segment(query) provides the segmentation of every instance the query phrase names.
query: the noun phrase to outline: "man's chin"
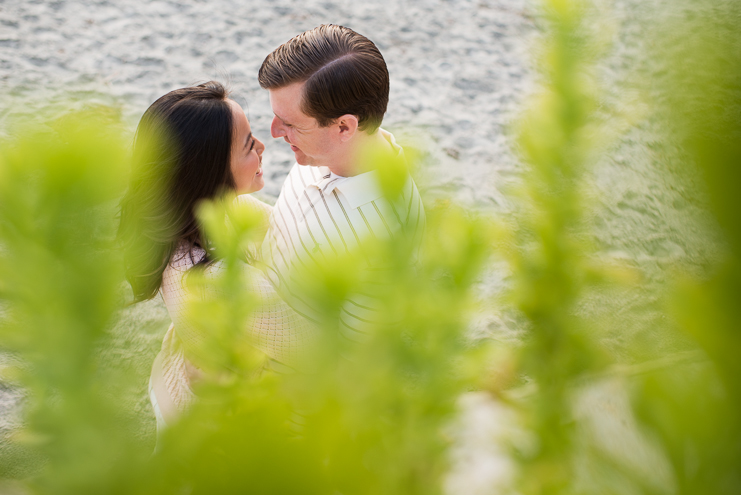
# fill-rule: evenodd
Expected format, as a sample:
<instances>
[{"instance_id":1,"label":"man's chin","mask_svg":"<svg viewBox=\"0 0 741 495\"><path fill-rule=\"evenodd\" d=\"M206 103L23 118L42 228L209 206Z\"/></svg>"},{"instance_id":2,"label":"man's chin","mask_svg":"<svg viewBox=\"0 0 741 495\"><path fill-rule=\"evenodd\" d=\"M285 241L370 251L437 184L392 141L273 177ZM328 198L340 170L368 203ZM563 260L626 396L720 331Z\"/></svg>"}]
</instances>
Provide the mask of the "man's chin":
<instances>
[{"instance_id":1,"label":"man's chin","mask_svg":"<svg viewBox=\"0 0 741 495\"><path fill-rule=\"evenodd\" d=\"M308 166L313 165L312 160L302 153L294 153L295 155L296 162L300 165Z\"/></svg>"}]
</instances>

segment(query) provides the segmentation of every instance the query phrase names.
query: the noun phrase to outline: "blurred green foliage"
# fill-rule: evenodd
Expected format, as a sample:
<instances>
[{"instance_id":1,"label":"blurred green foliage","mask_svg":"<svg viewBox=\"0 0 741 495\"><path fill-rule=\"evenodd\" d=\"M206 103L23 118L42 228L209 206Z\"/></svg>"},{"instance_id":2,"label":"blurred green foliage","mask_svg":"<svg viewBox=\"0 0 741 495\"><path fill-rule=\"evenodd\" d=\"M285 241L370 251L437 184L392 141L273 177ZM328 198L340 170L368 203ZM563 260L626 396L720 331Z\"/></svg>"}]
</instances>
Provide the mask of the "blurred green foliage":
<instances>
[{"instance_id":1,"label":"blurred green foliage","mask_svg":"<svg viewBox=\"0 0 741 495\"><path fill-rule=\"evenodd\" d=\"M659 108L672 138L682 143L687 155L680 167L688 171L700 170L707 189L694 193L707 199L708 207L722 230L727 243L725 251L703 280L680 274L667 303L667 310L681 330L693 340L708 360L700 365L665 370L644 376L638 381L635 399L636 409L645 425L658 435L674 470L678 494L728 494L741 493L741 364L738 358L741 348L741 224L739 218L741 199L737 190L741 180L741 9L737 3L719 5L694 18L679 19L662 28L657 34L653 57L664 62L665 94Z\"/></svg>"},{"instance_id":2,"label":"blurred green foliage","mask_svg":"<svg viewBox=\"0 0 741 495\"><path fill-rule=\"evenodd\" d=\"M585 322L576 316L576 306L587 289L603 278L588 259L595 249L587 243L584 200L587 175L600 145L600 124L596 117L595 85L593 73L596 52L586 26L584 1L545 1L544 20L548 28L538 67L543 76L543 84L519 124L517 132L519 149L526 166L523 185L517 190L518 212L513 227L504 231L512 244L505 254L514 272L511 302L526 318L530 330L518 357L518 371L534 382L537 392L514 404L523 415L523 425L535 436L532 448L515 450L522 467L519 486L523 493L544 494L573 493L575 478L575 425L573 421L573 382L600 370L607 364L606 356Z\"/></svg>"},{"instance_id":3,"label":"blurred green foliage","mask_svg":"<svg viewBox=\"0 0 741 495\"><path fill-rule=\"evenodd\" d=\"M490 227L483 221L444 202L430 209L424 255L419 258L412 242L367 244L367 254L390 261L373 282L382 288L383 319L363 345L352 346L340 340L335 316L347 297L367 283L355 258L336 258L316 280L313 291L324 301L327 318L313 358L316 365L311 373L282 376L256 373L265 358L241 334L252 305L244 278L245 248L258 221L228 198L203 205L199 213L224 268L211 277L195 272L188 280L195 292L212 296L195 299L190 310L209 334L203 346L191 354L207 373L198 388L199 403L165 433L154 456L151 443L133 434L135 416L122 398L132 376L126 374L126 363L100 363L100 349L114 345L110 328L121 303L122 258L113 243L115 201L125 183L126 155L116 123L102 121L102 115L80 114L49 124L57 131L42 135L31 133L4 144L2 166L2 297L10 309L2 320L3 348L13 351L24 365L15 370L14 380L28 392L23 428L8 440L25 445L41 459L25 485L35 493L399 493L438 493L448 465L446 448L451 440L441 432L455 414L457 397L479 380L470 363L483 358L480 350L471 347L464 334L472 301L471 287L490 249ZM383 186L398 194L396 168L383 168Z\"/></svg>"},{"instance_id":4,"label":"blurred green foliage","mask_svg":"<svg viewBox=\"0 0 741 495\"><path fill-rule=\"evenodd\" d=\"M460 365L474 354L463 334L472 278L488 251L487 227L458 210L445 207L432 211L427 250L434 254L415 267L410 261L411 246L404 243L379 243L376 254L394 262L391 270L381 272L379 281L388 289L382 300L386 321L378 325L367 342L354 348L341 343L335 325L327 324L317 346L313 373L253 378L259 358L253 350L231 346L240 327L234 323L244 311L244 302L221 297L208 301L210 328L223 327L210 334L208 339L224 339L214 347L225 350L219 364L231 372L208 376L199 389L200 402L188 417L168 431L156 460L175 485L165 482L158 491L177 491L177 486L188 486L197 493L221 492L302 493L438 493L447 463L444 447L449 443L440 431L454 413L456 397L475 380ZM209 206L203 218L210 231L234 236L220 255L228 268L212 284L225 284L236 294L245 283L234 283L244 246L238 239L249 235L249 222L231 222L230 233L223 229L223 218L240 214L228 202ZM324 297L327 315L337 314L347 295L357 289L359 263L352 259L336 259L316 281L315 291ZM208 357L217 363L218 352Z\"/></svg>"},{"instance_id":5,"label":"blurred green foliage","mask_svg":"<svg viewBox=\"0 0 741 495\"><path fill-rule=\"evenodd\" d=\"M30 486L42 493L127 493L129 474L111 468L121 461L129 465L145 459L146 450L131 440L133 412L118 408L114 397L128 384L125 374L97 373L101 367L96 350L108 337L107 331L120 301L121 265L112 241L116 202L126 181L126 151L115 115L108 110L99 109L50 121L45 130L28 132L12 143L4 143L0 160L0 296L8 308L0 323L3 347L17 354L23 365L3 370L6 377L17 380L27 390L26 425L11 439L38 453L44 464L44 475L34 478Z\"/></svg>"},{"instance_id":6,"label":"blurred green foliage","mask_svg":"<svg viewBox=\"0 0 741 495\"><path fill-rule=\"evenodd\" d=\"M188 280L199 295L189 309L207 336L202 346L187 352L205 371L195 407L164 432L153 454L154 438L134 434L141 421L122 398L131 386L146 394L146 382L120 362L102 362L115 340L110 330L121 304L122 257L113 243L116 203L126 182L127 152L116 116L103 108L47 122L46 131L26 130L0 146L0 334L3 351L12 352L20 365L2 369L2 379L26 390L22 426L3 440L23 446L37 461L17 487L26 493L114 493L439 494L451 465L449 426L456 416L459 396L470 390L484 390L516 411L527 441L513 442L517 493L645 493L728 494L741 492L741 369L740 364L741 231L737 160L741 154L741 61L737 23L704 19L687 21L708 35L679 43L683 64L660 51L671 67L663 101L667 130L682 141L688 157L683 167L700 169L706 179L709 207L727 236L726 255L703 281L679 274L675 289L666 299L667 315L692 338L703 358L690 363L641 348L639 356L657 358L640 366L614 366L591 322L578 314L578 303L594 289L622 281L596 263L585 212L589 171L604 144L606 122L599 119L594 69L599 54L589 33L586 3L572 0L545 1L541 86L516 130L525 170L521 187L513 193L518 213L508 222L484 218L442 201L427 205L427 230L421 254L410 241L369 244L366 250L389 264L369 281L354 257L337 258L315 278L312 293L324 303L325 320L311 353L312 372L283 375L259 372L266 359L242 334L252 303L243 266L258 220L227 197L201 206L200 218L224 268L213 277L196 272ZM585 446L574 404L581 386L615 374L627 379L639 428L671 465L670 482L658 487L613 459L596 455L586 461L594 486L582 484ZM528 335L519 347L469 342L466 329L478 299L474 289L490 256L496 252L509 263L512 284L503 305L521 316ZM363 344L350 345L339 337L335 318L347 297L370 282L377 286L383 317ZM385 194L395 197L403 183L402 163L382 162L380 169ZM9 476L11 459L1 459L0 478Z\"/></svg>"}]
</instances>

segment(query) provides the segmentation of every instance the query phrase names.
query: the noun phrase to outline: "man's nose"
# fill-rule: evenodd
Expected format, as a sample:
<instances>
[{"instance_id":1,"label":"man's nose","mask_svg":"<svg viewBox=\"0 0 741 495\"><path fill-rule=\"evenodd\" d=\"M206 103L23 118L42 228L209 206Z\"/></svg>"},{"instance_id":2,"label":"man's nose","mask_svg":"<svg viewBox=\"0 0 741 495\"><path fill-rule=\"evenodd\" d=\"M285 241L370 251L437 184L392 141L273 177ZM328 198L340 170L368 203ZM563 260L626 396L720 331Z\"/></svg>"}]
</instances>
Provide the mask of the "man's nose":
<instances>
[{"instance_id":1,"label":"man's nose","mask_svg":"<svg viewBox=\"0 0 741 495\"><path fill-rule=\"evenodd\" d=\"M271 124L271 137L276 138L282 137L286 135L281 122L277 117L274 117Z\"/></svg>"}]
</instances>

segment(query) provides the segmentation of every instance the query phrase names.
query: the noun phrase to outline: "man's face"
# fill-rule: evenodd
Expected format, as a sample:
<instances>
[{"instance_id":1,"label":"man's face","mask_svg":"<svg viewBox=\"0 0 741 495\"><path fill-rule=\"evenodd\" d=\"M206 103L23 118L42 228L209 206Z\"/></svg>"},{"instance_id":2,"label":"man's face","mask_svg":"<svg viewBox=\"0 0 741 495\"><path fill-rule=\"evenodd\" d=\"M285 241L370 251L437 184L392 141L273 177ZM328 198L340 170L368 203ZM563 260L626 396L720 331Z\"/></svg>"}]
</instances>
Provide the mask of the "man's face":
<instances>
[{"instance_id":1,"label":"man's face","mask_svg":"<svg viewBox=\"0 0 741 495\"><path fill-rule=\"evenodd\" d=\"M315 119L303 113L300 108L304 83L295 83L282 88L269 90L269 96L272 109L275 116L271 125L271 135L275 138L283 137L290 146L295 155L296 160L300 165L327 166L331 163L332 153L336 148L337 143L334 142L333 126L325 127L320 127Z\"/></svg>"}]
</instances>

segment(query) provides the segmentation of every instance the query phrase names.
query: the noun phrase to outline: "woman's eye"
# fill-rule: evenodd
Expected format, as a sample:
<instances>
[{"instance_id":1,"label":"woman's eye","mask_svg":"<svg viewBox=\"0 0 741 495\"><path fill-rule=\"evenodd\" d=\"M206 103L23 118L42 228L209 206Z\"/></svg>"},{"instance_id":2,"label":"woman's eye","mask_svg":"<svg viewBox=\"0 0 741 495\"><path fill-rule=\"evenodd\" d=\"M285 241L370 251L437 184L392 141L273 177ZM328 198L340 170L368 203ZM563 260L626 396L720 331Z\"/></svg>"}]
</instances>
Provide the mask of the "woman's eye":
<instances>
[{"instance_id":1,"label":"woman's eye","mask_svg":"<svg viewBox=\"0 0 741 495\"><path fill-rule=\"evenodd\" d=\"M253 138L250 145L250 146L248 150L248 153L252 151L254 148L255 144L255 140Z\"/></svg>"}]
</instances>

